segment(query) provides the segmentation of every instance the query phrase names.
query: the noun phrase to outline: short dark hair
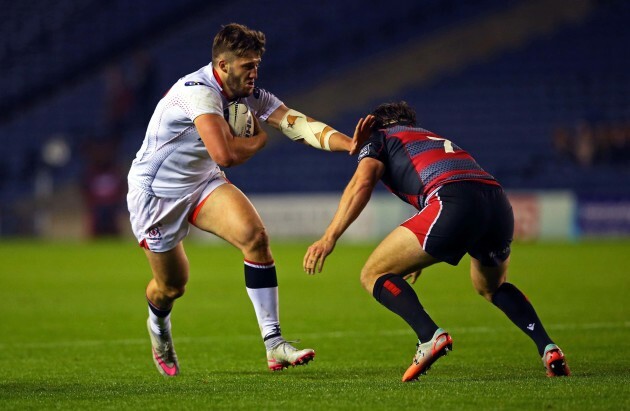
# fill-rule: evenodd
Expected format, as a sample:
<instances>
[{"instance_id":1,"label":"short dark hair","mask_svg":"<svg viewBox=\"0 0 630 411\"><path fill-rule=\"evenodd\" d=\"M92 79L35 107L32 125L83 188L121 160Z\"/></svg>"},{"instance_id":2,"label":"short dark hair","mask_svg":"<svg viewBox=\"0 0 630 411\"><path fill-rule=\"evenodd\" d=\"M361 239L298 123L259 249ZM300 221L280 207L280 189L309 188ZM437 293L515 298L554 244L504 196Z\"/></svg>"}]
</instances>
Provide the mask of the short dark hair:
<instances>
[{"instance_id":1,"label":"short dark hair","mask_svg":"<svg viewBox=\"0 0 630 411\"><path fill-rule=\"evenodd\" d=\"M375 108L371 114L374 115L375 119L374 128L378 129L391 127L395 125L403 125L416 126L416 115L415 110L404 101L397 102L385 103Z\"/></svg>"},{"instance_id":2,"label":"short dark hair","mask_svg":"<svg viewBox=\"0 0 630 411\"><path fill-rule=\"evenodd\" d=\"M212 50L212 55L213 63L222 54L226 52L232 53L236 56L241 57L250 51L254 51L261 57L265 51L265 44L266 40L265 35L261 31L253 30L244 25L233 23L230 24L224 25L214 38Z\"/></svg>"}]
</instances>

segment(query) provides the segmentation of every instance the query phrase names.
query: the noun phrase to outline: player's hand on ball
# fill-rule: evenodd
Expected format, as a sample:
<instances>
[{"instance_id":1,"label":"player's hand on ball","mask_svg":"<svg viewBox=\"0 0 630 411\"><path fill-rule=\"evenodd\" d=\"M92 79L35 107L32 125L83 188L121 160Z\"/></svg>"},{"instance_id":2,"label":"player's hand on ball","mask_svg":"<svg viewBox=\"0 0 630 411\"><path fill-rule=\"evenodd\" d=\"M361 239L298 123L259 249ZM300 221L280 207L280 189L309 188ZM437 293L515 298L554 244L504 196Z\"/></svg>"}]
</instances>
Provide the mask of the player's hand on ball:
<instances>
[{"instance_id":1,"label":"player's hand on ball","mask_svg":"<svg viewBox=\"0 0 630 411\"><path fill-rule=\"evenodd\" d=\"M333 250L335 246L334 242L324 239L320 239L314 243L308 248L303 260L303 265L304 271L310 275L321 272L326 258Z\"/></svg>"}]
</instances>

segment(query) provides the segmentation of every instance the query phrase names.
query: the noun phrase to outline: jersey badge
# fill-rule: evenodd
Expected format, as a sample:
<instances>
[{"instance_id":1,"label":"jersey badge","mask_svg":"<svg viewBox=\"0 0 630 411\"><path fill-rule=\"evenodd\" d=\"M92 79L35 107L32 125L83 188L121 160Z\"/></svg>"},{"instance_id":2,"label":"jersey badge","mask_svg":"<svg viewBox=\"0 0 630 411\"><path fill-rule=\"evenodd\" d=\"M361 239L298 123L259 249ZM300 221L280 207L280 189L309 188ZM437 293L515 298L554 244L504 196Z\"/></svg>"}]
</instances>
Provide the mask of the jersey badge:
<instances>
[{"instance_id":1,"label":"jersey badge","mask_svg":"<svg viewBox=\"0 0 630 411\"><path fill-rule=\"evenodd\" d=\"M360 151L359 155L358 156L358 161L367 156L369 153L371 146L372 143L369 143L363 147Z\"/></svg>"}]
</instances>

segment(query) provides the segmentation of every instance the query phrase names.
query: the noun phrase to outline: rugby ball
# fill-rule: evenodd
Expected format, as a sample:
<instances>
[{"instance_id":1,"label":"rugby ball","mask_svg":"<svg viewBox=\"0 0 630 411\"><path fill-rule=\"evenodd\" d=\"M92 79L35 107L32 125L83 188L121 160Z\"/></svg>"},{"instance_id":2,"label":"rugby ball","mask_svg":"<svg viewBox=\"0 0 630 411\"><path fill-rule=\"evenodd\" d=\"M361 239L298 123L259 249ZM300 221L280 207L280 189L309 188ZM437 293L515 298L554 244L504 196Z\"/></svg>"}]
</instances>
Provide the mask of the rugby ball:
<instances>
[{"instance_id":1,"label":"rugby ball","mask_svg":"<svg viewBox=\"0 0 630 411\"><path fill-rule=\"evenodd\" d=\"M235 136L242 137L251 137L253 134L253 126L254 124L252 114L247 105L238 101L236 101L228 104L228 105L224 110L224 117L232 129Z\"/></svg>"}]
</instances>

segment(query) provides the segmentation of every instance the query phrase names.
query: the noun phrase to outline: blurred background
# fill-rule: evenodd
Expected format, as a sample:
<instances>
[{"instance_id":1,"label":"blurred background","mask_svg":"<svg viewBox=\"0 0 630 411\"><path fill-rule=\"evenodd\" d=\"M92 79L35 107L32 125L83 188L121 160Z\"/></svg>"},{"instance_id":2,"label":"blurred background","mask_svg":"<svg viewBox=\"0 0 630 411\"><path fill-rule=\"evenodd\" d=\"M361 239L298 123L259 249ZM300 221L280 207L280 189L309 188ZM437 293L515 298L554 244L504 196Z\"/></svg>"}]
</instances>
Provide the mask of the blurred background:
<instances>
[{"instance_id":1,"label":"blurred background","mask_svg":"<svg viewBox=\"0 0 630 411\"><path fill-rule=\"evenodd\" d=\"M515 208L518 239L630 236L630 0L438 0L282 2L278 1L112 0L4 1L0 2L0 151L0 237L28 237L85 239L104 236L131 239L125 202L127 170L142 142L146 125L158 100L178 78L210 63L212 38L223 23L238 22L266 32L267 46L257 84L277 95L284 103L351 135L357 120L381 102L405 100L417 109L419 124L464 147L507 188ZM312 237L321 233L333 214L340 194L355 168L356 160L342 153L328 154L292 142L269 127L270 141L265 149L244 165L226 171L230 179L253 199L274 237ZM390 230L412 212L381 187L349 238L373 239Z\"/></svg>"}]
</instances>

